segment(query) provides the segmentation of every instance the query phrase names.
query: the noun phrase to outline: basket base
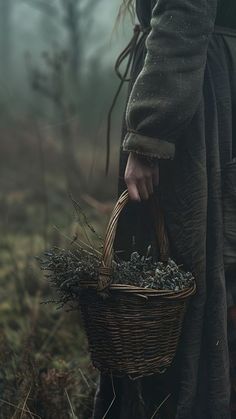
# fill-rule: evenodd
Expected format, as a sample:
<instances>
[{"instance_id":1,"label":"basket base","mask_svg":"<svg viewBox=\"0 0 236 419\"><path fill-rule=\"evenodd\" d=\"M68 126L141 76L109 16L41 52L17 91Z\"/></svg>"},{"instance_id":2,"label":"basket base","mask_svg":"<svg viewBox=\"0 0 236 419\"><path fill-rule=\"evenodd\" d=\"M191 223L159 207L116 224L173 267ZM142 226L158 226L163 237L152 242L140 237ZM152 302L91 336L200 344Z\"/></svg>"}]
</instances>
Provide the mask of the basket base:
<instances>
[{"instance_id":1,"label":"basket base","mask_svg":"<svg viewBox=\"0 0 236 419\"><path fill-rule=\"evenodd\" d=\"M146 377L149 377L155 375L164 375L168 370L171 365L171 364L167 367L153 371L153 370L149 372L147 371L144 373L139 373L136 371L132 373L125 371L111 370L105 369L100 365L96 365L96 361L91 360L93 365L100 373L112 376L119 378L123 378L126 377L133 381Z\"/></svg>"},{"instance_id":2,"label":"basket base","mask_svg":"<svg viewBox=\"0 0 236 419\"><path fill-rule=\"evenodd\" d=\"M163 374L171 365L175 355L180 336L183 319L187 304L186 300L168 300L154 296L147 299L140 298L136 295L115 292L111 292L110 297L105 300L98 296L96 292L87 291L81 299L80 307L89 345L93 365L102 372L116 376L128 376L133 379L156 374Z\"/></svg>"}]
</instances>

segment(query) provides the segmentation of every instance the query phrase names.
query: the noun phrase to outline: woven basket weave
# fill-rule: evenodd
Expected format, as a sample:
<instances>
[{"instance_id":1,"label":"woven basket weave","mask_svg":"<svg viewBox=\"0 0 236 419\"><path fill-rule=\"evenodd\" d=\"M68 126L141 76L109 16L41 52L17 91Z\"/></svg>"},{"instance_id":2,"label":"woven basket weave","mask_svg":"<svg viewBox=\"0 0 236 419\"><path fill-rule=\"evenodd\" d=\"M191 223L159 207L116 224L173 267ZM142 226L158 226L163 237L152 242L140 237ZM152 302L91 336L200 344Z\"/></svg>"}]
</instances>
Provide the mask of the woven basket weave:
<instances>
[{"instance_id":1,"label":"woven basket weave","mask_svg":"<svg viewBox=\"0 0 236 419\"><path fill-rule=\"evenodd\" d=\"M164 371L169 367L175 355L180 335L185 312L188 301L195 292L196 287L195 282L191 288L176 292L165 290L155 290L120 284L111 284L112 276L113 247L119 215L128 201L128 194L126 190L120 197L112 213L105 237L102 260L98 284L85 282L81 284L80 308L87 335L93 365L102 372L111 373L115 375L127 375L133 378L145 376ZM164 228L163 218L159 209L155 214L161 260L165 262L168 258L168 241Z\"/></svg>"}]
</instances>

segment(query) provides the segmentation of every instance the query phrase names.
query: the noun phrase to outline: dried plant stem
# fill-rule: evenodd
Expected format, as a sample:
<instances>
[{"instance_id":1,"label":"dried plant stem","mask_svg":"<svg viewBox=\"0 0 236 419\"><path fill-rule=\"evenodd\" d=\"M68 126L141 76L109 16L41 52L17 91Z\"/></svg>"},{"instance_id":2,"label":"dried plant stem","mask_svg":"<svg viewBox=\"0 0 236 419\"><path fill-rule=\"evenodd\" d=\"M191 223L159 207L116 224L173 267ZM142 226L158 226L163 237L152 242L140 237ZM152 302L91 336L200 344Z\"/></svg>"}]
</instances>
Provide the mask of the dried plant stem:
<instances>
[{"instance_id":1,"label":"dried plant stem","mask_svg":"<svg viewBox=\"0 0 236 419\"><path fill-rule=\"evenodd\" d=\"M111 379L113 394L113 398L107 410L102 418L103 419L105 419L110 410L113 405L116 398L115 388L114 387L113 374L111 374Z\"/></svg>"},{"instance_id":2,"label":"dried plant stem","mask_svg":"<svg viewBox=\"0 0 236 419\"><path fill-rule=\"evenodd\" d=\"M168 394L157 408L154 412L150 419L154 419L156 415L160 410L161 408L170 397L171 396L171 392L170 394Z\"/></svg>"},{"instance_id":3,"label":"dried plant stem","mask_svg":"<svg viewBox=\"0 0 236 419\"><path fill-rule=\"evenodd\" d=\"M87 243L86 243L80 239L77 239L79 242L80 243L96 253L100 256L103 254L98 250L97 249L92 247ZM66 239L71 242L71 237L67 236L66 234L61 232L59 228L55 225L53 227ZM75 245L81 249L81 246L77 244L79 243L74 242ZM83 247L83 251L87 251L84 249Z\"/></svg>"},{"instance_id":4,"label":"dried plant stem","mask_svg":"<svg viewBox=\"0 0 236 419\"><path fill-rule=\"evenodd\" d=\"M70 197L74 206L74 207L77 213L79 210L79 215L81 214L83 217L85 224L89 229L96 237L98 240L102 242L102 238L98 235L96 231L93 227L89 222L86 215L82 209L80 205L71 195Z\"/></svg>"},{"instance_id":5,"label":"dried plant stem","mask_svg":"<svg viewBox=\"0 0 236 419\"><path fill-rule=\"evenodd\" d=\"M71 401L68 394L67 390L65 388L65 392L69 405L71 410L72 416L73 419L77 419L77 416L75 414Z\"/></svg>"},{"instance_id":6,"label":"dried plant stem","mask_svg":"<svg viewBox=\"0 0 236 419\"><path fill-rule=\"evenodd\" d=\"M2 399L0 399L0 402L7 405L15 408L16 409L32 415L34 417L38 419L42 419L42 417L32 412L27 408L28 409L23 409L16 405L12 403Z\"/></svg>"},{"instance_id":7,"label":"dried plant stem","mask_svg":"<svg viewBox=\"0 0 236 419\"><path fill-rule=\"evenodd\" d=\"M93 241L92 243L87 233L85 226L86 226L90 229L89 230L93 232L94 233L95 231L89 224L86 216L82 210L79 204L74 199L72 196L73 195L70 195L74 208L78 217L78 220L79 224L83 231L85 237L92 248L94 248L95 247ZM81 214L84 220L84 223L80 220L81 216ZM85 225L84 224L85 222Z\"/></svg>"},{"instance_id":8,"label":"dried plant stem","mask_svg":"<svg viewBox=\"0 0 236 419\"><path fill-rule=\"evenodd\" d=\"M26 396L23 404L21 413L20 418L21 419L23 418L23 414L26 406L27 406L27 402L31 391L32 386L30 386L29 390ZM32 417L31 413L29 411L30 416Z\"/></svg>"},{"instance_id":9,"label":"dried plant stem","mask_svg":"<svg viewBox=\"0 0 236 419\"><path fill-rule=\"evenodd\" d=\"M80 367L79 370L79 371L84 381L88 388L90 388L90 386L87 379L84 374L82 370L81 369Z\"/></svg>"}]
</instances>

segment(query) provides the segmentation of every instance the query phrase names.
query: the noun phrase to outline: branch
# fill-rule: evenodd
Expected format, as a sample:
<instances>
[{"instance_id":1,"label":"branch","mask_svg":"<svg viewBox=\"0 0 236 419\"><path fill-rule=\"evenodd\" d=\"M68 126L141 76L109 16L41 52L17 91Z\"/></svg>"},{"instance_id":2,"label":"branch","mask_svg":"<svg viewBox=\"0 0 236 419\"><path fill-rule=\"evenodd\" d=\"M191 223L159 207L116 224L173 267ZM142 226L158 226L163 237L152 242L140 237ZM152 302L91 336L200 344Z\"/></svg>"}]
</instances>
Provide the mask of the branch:
<instances>
[{"instance_id":1,"label":"branch","mask_svg":"<svg viewBox=\"0 0 236 419\"><path fill-rule=\"evenodd\" d=\"M83 14L87 14L87 13L91 14L91 11L92 9L94 13L95 8L96 8L101 4L101 0L97 0L95 3L94 0L86 0L85 4L84 2L83 10Z\"/></svg>"},{"instance_id":2,"label":"branch","mask_svg":"<svg viewBox=\"0 0 236 419\"><path fill-rule=\"evenodd\" d=\"M45 0L21 0L25 3L26 3L40 11L47 14L48 16L53 17L57 16L58 14L56 7L51 4L50 4Z\"/></svg>"}]
</instances>

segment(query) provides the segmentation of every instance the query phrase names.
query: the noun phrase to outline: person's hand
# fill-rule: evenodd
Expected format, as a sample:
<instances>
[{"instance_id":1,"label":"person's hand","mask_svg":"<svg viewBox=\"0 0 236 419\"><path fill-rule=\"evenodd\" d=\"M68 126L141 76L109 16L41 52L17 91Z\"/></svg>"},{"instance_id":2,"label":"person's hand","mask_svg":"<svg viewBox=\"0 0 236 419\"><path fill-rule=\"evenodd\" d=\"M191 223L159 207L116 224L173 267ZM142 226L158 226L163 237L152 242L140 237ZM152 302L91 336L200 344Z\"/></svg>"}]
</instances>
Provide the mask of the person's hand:
<instances>
[{"instance_id":1,"label":"person's hand","mask_svg":"<svg viewBox=\"0 0 236 419\"><path fill-rule=\"evenodd\" d=\"M136 201L147 200L152 193L153 195L154 186L158 186L159 180L159 169L157 161L153 168L153 165L148 165L148 164L143 157L131 152L129 155L126 167L125 174L124 178L127 186L130 199Z\"/></svg>"}]
</instances>

